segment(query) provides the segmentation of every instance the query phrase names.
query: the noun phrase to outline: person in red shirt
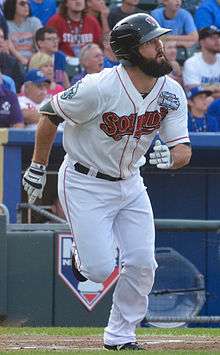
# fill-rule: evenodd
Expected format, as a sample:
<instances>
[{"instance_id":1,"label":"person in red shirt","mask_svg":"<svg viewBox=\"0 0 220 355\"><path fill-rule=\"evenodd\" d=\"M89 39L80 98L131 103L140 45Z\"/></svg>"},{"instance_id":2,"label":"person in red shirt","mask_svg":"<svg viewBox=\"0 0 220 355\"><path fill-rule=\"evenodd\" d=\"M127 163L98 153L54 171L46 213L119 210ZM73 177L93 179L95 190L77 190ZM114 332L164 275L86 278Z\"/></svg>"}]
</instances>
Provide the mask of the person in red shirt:
<instances>
[{"instance_id":1,"label":"person in red shirt","mask_svg":"<svg viewBox=\"0 0 220 355\"><path fill-rule=\"evenodd\" d=\"M65 0L61 2L58 13L51 17L47 24L50 27L55 28L60 38L59 49L63 51L67 56L74 57L79 57L80 53L80 49L87 43L94 43L101 44L102 40L102 31L100 25L95 17L91 16L85 14L85 0Z\"/></svg>"}]
</instances>

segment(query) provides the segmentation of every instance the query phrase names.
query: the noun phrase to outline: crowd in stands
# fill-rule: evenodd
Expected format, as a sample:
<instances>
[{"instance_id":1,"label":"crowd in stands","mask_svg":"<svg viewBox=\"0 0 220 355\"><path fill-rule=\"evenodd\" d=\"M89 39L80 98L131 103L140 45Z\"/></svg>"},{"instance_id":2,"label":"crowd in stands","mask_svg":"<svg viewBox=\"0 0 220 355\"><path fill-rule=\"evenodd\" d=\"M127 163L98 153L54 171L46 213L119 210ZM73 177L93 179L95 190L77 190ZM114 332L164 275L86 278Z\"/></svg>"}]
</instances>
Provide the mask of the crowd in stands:
<instances>
[{"instance_id":1,"label":"crowd in stands","mask_svg":"<svg viewBox=\"0 0 220 355\"><path fill-rule=\"evenodd\" d=\"M157 4L152 1L151 8L148 0L147 5L143 10L144 0L124 0L107 3L103 0L0 0L0 127L30 128L35 129L39 119L38 110L39 106L53 95L68 88L86 75L99 72L105 68L110 68L118 64L109 44L109 33L118 21L131 14L147 11L158 21L161 26L173 30L163 38L165 54L171 63L173 70L170 75L175 80L185 89L189 109L188 126L190 132L220 132L220 0L169 0L158 0Z\"/></svg>"}]
</instances>

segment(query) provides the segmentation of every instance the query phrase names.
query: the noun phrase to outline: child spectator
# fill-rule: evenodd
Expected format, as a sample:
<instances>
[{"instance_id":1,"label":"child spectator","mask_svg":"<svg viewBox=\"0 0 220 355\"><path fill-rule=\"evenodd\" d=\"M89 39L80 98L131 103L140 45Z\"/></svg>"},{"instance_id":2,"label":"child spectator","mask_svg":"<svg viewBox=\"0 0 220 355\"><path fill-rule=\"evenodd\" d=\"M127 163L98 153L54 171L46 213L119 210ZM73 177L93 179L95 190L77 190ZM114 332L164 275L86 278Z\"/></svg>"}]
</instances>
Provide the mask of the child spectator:
<instances>
[{"instance_id":1,"label":"child spectator","mask_svg":"<svg viewBox=\"0 0 220 355\"><path fill-rule=\"evenodd\" d=\"M205 1L201 1L201 2L198 8L195 13L194 17L196 25L198 29L199 30L203 28L212 26L213 25L219 28L220 28L220 0L207 0Z\"/></svg>"},{"instance_id":2,"label":"child spectator","mask_svg":"<svg viewBox=\"0 0 220 355\"><path fill-rule=\"evenodd\" d=\"M9 31L9 38L11 41L10 51L23 65L27 65L30 58L34 51L34 44L33 40L35 33L38 28L43 27L39 19L30 15L30 8L28 0L5 0L4 5L4 13L7 20Z\"/></svg>"},{"instance_id":3,"label":"child spectator","mask_svg":"<svg viewBox=\"0 0 220 355\"><path fill-rule=\"evenodd\" d=\"M188 119L188 128L190 132L215 132L218 130L218 126L217 121L214 117L210 117L207 113L208 106L210 102L209 98L211 94L211 91L205 90L201 87L193 87L187 94L189 108Z\"/></svg>"},{"instance_id":4,"label":"child spectator","mask_svg":"<svg viewBox=\"0 0 220 355\"><path fill-rule=\"evenodd\" d=\"M81 48L86 44L94 42L100 44L102 40L102 33L101 28L96 18L91 16L85 15L85 0L64 0L60 3L59 12L52 17L48 22L48 26L56 29L60 40L59 45L59 49L63 51L66 55L72 57L76 58L75 65L79 64L79 57Z\"/></svg>"},{"instance_id":5,"label":"child spectator","mask_svg":"<svg viewBox=\"0 0 220 355\"><path fill-rule=\"evenodd\" d=\"M26 73L24 87L24 94L18 98L20 106L24 116L24 121L27 128L37 129L35 128L39 120L39 116L38 110L41 104L46 100L47 94L47 85L49 81L43 74L40 70L35 69L31 69Z\"/></svg>"},{"instance_id":6,"label":"child spectator","mask_svg":"<svg viewBox=\"0 0 220 355\"><path fill-rule=\"evenodd\" d=\"M32 15L40 19L41 23L44 25L47 23L51 16L52 17L56 12L56 1L54 0L30 0L30 4Z\"/></svg>"},{"instance_id":7,"label":"child spectator","mask_svg":"<svg viewBox=\"0 0 220 355\"><path fill-rule=\"evenodd\" d=\"M220 56L219 52L220 38L220 30L214 26L210 26L212 27L205 28L199 31L199 39L201 50L199 53L196 53L190 58L185 61L183 69L183 80L185 88L188 89L195 86L202 86L208 90L210 90L214 93L211 95L215 98L220 97Z\"/></svg>"},{"instance_id":8,"label":"child spectator","mask_svg":"<svg viewBox=\"0 0 220 355\"><path fill-rule=\"evenodd\" d=\"M168 40L169 38L173 41L176 41L178 47L192 47L198 40L198 35L197 30L192 16L186 9L181 8L182 0L162 0L164 6L156 9L151 12L151 14L159 23L163 27L172 29L172 32L169 33Z\"/></svg>"},{"instance_id":9,"label":"child spectator","mask_svg":"<svg viewBox=\"0 0 220 355\"><path fill-rule=\"evenodd\" d=\"M102 30L103 37L106 33L107 35L110 31L110 28L108 22L109 9L107 5L105 4L105 0L86 0L86 14L91 16L96 17L102 29Z\"/></svg>"},{"instance_id":10,"label":"child spectator","mask_svg":"<svg viewBox=\"0 0 220 355\"><path fill-rule=\"evenodd\" d=\"M24 80L24 75L22 69L21 71L21 67L15 57L11 56L10 53L8 43L4 38L4 33L2 28L0 26L0 69L1 73L6 75L12 78L14 81L16 85L16 92L20 92L21 85L23 84Z\"/></svg>"},{"instance_id":11,"label":"child spectator","mask_svg":"<svg viewBox=\"0 0 220 355\"><path fill-rule=\"evenodd\" d=\"M96 44L88 44L82 48L80 55L80 64L82 68L82 71L74 76L71 82L73 86L77 81L81 79L87 74L91 74L100 72L103 68L103 60L104 58L103 53L99 46Z\"/></svg>"},{"instance_id":12,"label":"child spectator","mask_svg":"<svg viewBox=\"0 0 220 355\"><path fill-rule=\"evenodd\" d=\"M63 85L65 89L69 88L70 84L68 76L66 72L65 73L67 63L66 62L66 58L65 54L61 51L58 50L59 40L56 30L52 28L48 27L43 27L36 31L35 38L36 45L40 53L44 53L50 55L52 59L53 63L54 71L54 78L57 84Z\"/></svg>"},{"instance_id":13,"label":"child spectator","mask_svg":"<svg viewBox=\"0 0 220 355\"><path fill-rule=\"evenodd\" d=\"M23 120L23 116L18 102L17 95L9 90L8 89L4 84L2 76L0 74L0 128L11 128L9 127L18 128L23 128L24 126Z\"/></svg>"},{"instance_id":14,"label":"child spectator","mask_svg":"<svg viewBox=\"0 0 220 355\"><path fill-rule=\"evenodd\" d=\"M37 52L39 53L34 54L31 59L29 63L29 69L38 69L42 72L45 77L49 79L50 83L47 84L47 97L48 99L52 97L54 95L64 90L63 86L62 86L58 84L54 81L54 75L52 59L48 54Z\"/></svg>"},{"instance_id":15,"label":"child spectator","mask_svg":"<svg viewBox=\"0 0 220 355\"><path fill-rule=\"evenodd\" d=\"M111 8L108 18L108 21L110 29L111 29L115 26L117 22L130 15L137 13L143 12L142 10L137 7L139 3L139 0L122 0L122 2L121 6L117 6L117 5Z\"/></svg>"}]
</instances>

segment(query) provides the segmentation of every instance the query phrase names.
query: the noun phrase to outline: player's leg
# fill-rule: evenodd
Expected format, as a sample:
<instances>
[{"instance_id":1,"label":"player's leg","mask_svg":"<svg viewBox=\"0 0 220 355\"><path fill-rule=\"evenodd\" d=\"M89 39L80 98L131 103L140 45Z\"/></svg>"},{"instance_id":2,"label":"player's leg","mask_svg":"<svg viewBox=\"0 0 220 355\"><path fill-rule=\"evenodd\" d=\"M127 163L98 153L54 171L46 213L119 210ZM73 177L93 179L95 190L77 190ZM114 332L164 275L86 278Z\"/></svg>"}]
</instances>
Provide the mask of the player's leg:
<instances>
[{"instance_id":1,"label":"player's leg","mask_svg":"<svg viewBox=\"0 0 220 355\"><path fill-rule=\"evenodd\" d=\"M68 167L65 161L61 167L59 172L58 187L59 198L69 224L74 236L74 240L77 251L77 266L81 274L88 279L95 282L103 282L111 273L114 269L115 265L115 253L113 245L113 240L112 227L114 218L117 213L115 206L114 208L115 203L111 203L111 197L108 190L106 182L99 179L76 172L72 167Z\"/></svg>"},{"instance_id":2,"label":"player's leg","mask_svg":"<svg viewBox=\"0 0 220 355\"><path fill-rule=\"evenodd\" d=\"M136 341L135 333L136 325L143 319L146 314L148 303L148 296L153 285L155 270L157 266L154 256L154 241L155 237L152 208L147 193L138 185L132 184L130 187L130 182L125 184L125 194L127 194L127 203L118 215L115 224L117 231L117 241L120 251L120 260L123 266L113 297L113 304L108 325L105 330L104 339L104 343L110 345L122 344Z\"/></svg>"}]
</instances>

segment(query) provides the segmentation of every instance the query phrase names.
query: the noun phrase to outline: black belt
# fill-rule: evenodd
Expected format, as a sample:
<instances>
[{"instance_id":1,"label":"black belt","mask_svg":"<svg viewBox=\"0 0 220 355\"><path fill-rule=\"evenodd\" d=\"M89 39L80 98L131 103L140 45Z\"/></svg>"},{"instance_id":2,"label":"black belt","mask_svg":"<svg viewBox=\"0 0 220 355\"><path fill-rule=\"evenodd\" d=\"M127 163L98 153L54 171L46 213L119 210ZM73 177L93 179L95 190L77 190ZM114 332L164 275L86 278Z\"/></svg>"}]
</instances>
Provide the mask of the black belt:
<instances>
[{"instance_id":1,"label":"black belt","mask_svg":"<svg viewBox=\"0 0 220 355\"><path fill-rule=\"evenodd\" d=\"M123 179L119 178L118 178L110 176L109 175L98 172L97 173L96 175L93 175L98 178L110 181L119 181ZM76 171L80 173L88 175L88 174L90 170L90 169L84 166L77 162L74 166Z\"/></svg>"}]
</instances>

